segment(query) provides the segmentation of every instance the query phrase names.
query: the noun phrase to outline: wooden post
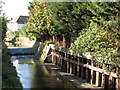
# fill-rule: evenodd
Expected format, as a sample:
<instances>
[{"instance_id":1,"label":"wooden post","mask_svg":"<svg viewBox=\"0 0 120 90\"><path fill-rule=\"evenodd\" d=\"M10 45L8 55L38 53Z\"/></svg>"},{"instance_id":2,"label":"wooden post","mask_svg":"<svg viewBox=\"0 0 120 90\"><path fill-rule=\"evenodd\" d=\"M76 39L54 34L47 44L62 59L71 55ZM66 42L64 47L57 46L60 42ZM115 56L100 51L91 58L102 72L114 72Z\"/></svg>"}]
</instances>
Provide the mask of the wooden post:
<instances>
[{"instance_id":1,"label":"wooden post","mask_svg":"<svg viewBox=\"0 0 120 90\"><path fill-rule=\"evenodd\" d=\"M62 53L62 58L63 56L62 61L62 70L65 72L67 72L67 64L66 57L66 53L64 53L64 56Z\"/></svg>"},{"instance_id":2,"label":"wooden post","mask_svg":"<svg viewBox=\"0 0 120 90\"><path fill-rule=\"evenodd\" d=\"M56 65L58 65L59 58L59 54L57 50L56 53L57 54L56 57Z\"/></svg>"},{"instance_id":3,"label":"wooden post","mask_svg":"<svg viewBox=\"0 0 120 90\"><path fill-rule=\"evenodd\" d=\"M77 64L75 64L75 75L77 75Z\"/></svg>"},{"instance_id":4,"label":"wooden post","mask_svg":"<svg viewBox=\"0 0 120 90\"><path fill-rule=\"evenodd\" d=\"M57 51L58 55L57 62L58 67L60 63L60 55L59 51Z\"/></svg>"},{"instance_id":5,"label":"wooden post","mask_svg":"<svg viewBox=\"0 0 120 90\"><path fill-rule=\"evenodd\" d=\"M62 53L63 52L60 52L61 56L60 61L60 67L62 63L62 56L63 58Z\"/></svg>"},{"instance_id":6,"label":"wooden post","mask_svg":"<svg viewBox=\"0 0 120 90\"><path fill-rule=\"evenodd\" d=\"M89 70L90 69L86 68L86 80L88 83L89 79ZM88 64L88 59L87 61L87 66Z\"/></svg>"},{"instance_id":7,"label":"wooden post","mask_svg":"<svg viewBox=\"0 0 120 90\"><path fill-rule=\"evenodd\" d=\"M120 67L117 67L116 69L116 73L118 77L117 76L116 83L116 89L120 89Z\"/></svg>"},{"instance_id":8,"label":"wooden post","mask_svg":"<svg viewBox=\"0 0 120 90\"><path fill-rule=\"evenodd\" d=\"M64 59L62 59L62 68L61 66L62 71L66 72L65 71L65 66L66 68Z\"/></svg>"},{"instance_id":9,"label":"wooden post","mask_svg":"<svg viewBox=\"0 0 120 90\"><path fill-rule=\"evenodd\" d=\"M75 64L73 62L72 66L73 65L72 69L73 67L72 74L76 75L75 74Z\"/></svg>"},{"instance_id":10,"label":"wooden post","mask_svg":"<svg viewBox=\"0 0 120 90\"><path fill-rule=\"evenodd\" d=\"M72 75L72 63L70 61L70 72Z\"/></svg>"},{"instance_id":11,"label":"wooden post","mask_svg":"<svg viewBox=\"0 0 120 90\"><path fill-rule=\"evenodd\" d=\"M77 56L74 58L76 63L75 64L75 75L77 75L78 63L78 58Z\"/></svg>"},{"instance_id":12,"label":"wooden post","mask_svg":"<svg viewBox=\"0 0 120 90\"><path fill-rule=\"evenodd\" d=\"M93 70L91 68L91 78L90 83L93 84ZM94 61L92 59L91 63L91 67L93 67L93 63Z\"/></svg>"},{"instance_id":13,"label":"wooden post","mask_svg":"<svg viewBox=\"0 0 120 90\"><path fill-rule=\"evenodd\" d=\"M113 88L113 83L111 74L109 74L108 87L109 89ZM109 73L111 73L111 70L112 68L110 64L109 69Z\"/></svg>"},{"instance_id":14,"label":"wooden post","mask_svg":"<svg viewBox=\"0 0 120 90\"><path fill-rule=\"evenodd\" d=\"M64 53L64 57L65 67L65 72L67 72L67 67L68 69L67 65L68 66L67 62L69 62L65 59L67 58L67 53Z\"/></svg>"},{"instance_id":15,"label":"wooden post","mask_svg":"<svg viewBox=\"0 0 120 90\"><path fill-rule=\"evenodd\" d=\"M54 51L53 48L51 54L52 52L52 61L54 64Z\"/></svg>"},{"instance_id":16,"label":"wooden post","mask_svg":"<svg viewBox=\"0 0 120 90\"><path fill-rule=\"evenodd\" d=\"M77 65L77 75L79 78L79 71L80 73L79 69L79 65Z\"/></svg>"},{"instance_id":17,"label":"wooden post","mask_svg":"<svg viewBox=\"0 0 120 90\"><path fill-rule=\"evenodd\" d=\"M65 60L64 59L65 63L65 72L67 72L67 61Z\"/></svg>"},{"instance_id":18,"label":"wooden post","mask_svg":"<svg viewBox=\"0 0 120 90\"><path fill-rule=\"evenodd\" d=\"M96 86L100 86L100 83L99 78L100 78L100 74L97 70L96 72ZM98 64L97 67L99 68Z\"/></svg>"},{"instance_id":19,"label":"wooden post","mask_svg":"<svg viewBox=\"0 0 120 90\"><path fill-rule=\"evenodd\" d=\"M59 63L61 67L62 57L62 52L60 50L60 62Z\"/></svg>"},{"instance_id":20,"label":"wooden post","mask_svg":"<svg viewBox=\"0 0 120 90\"><path fill-rule=\"evenodd\" d=\"M56 50L55 49L54 55L55 53L54 58L54 62L56 65L57 61L56 62L57 58L56 54L57 54Z\"/></svg>"},{"instance_id":21,"label":"wooden post","mask_svg":"<svg viewBox=\"0 0 120 90\"><path fill-rule=\"evenodd\" d=\"M66 56L64 57L66 57L67 65L67 73L70 73L70 66L69 57L67 53L66 52Z\"/></svg>"},{"instance_id":22,"label":"wooden post","mask_svg":"<svg viewBox=\"0 0 120 90\"><path fill-rule=\"evenodd\" d=\"M105 85L105 75L103 71L102 76L102 83L101 85L104 89ZM104 70L106 65L104 63L102 69Z\"/></svg>"},{"instance_id":23,"label":"wooden post","mask_svg":"<svg viewBox=\"0 0 120 90\"><path fill-rule=\"evenodd\" d=\"M71 72L70 71L69 61L67 61L67 73Z\"/></svg>"},{"instance_id":24,"label":"wooden post","mask_svg":"<svg viewBox=\"0 0 120 90\"><path fill-rule=\"evenodd\" d=\"M65 72L67 72L67 64L66 57L66 53L64 53L64 57L65 67Z\"/></svg>"},{"instance_id":25,"label":"wooden post","mask_svg":"<svg viewBox=\"0 0 120 90\"><path fill-rule=\"evenodd\" d=\"M77 57L77 76L79 76L80 70L80 65L79 67L80 63L80 57Z\"/></svg>"},{"instance_id":26,"label":"wooden post","mask_svg":"<svg viewBox=\"0 0 120 90\"><path fill-rule=\"evenodd\" d=\"M76 66L74 62L73 64L73 73L75 76L76 72ZM72 54L72 61L76 62L75 61L75 58Z\"/></svg>"},{"instance_id":27,"label":"wooden post","mask_svg":"<svg viewBox=\"0 0 120 90\"><path fill-rule=\"evenodd\" d=\"M84 71L84 67L82 65L81 70L81 78L85 79L84 78L84 74L85 72ZM84 64L83 57L82 59L82 64Z\"/></svg>"}]
</instances>

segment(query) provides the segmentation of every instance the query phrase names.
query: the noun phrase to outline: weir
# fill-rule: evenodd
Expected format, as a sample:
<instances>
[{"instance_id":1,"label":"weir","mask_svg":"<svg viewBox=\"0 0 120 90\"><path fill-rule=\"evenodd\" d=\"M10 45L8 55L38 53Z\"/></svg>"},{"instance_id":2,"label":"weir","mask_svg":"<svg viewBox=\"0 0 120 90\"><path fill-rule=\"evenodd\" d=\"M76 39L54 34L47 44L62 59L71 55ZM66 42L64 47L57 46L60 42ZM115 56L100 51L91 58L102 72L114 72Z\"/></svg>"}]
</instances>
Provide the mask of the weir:
<instances>
[{"instance_id":1,"label":"weir","mask_svg":"<svg viewBox=\"0 0 120 90\"><path fill-rule=\"evenodd\" d=\"M32 48L22 47L8 47L9 52L10 50L10 55L33 55L34 54L34 50Z\"/></svg>"}]
</instances>

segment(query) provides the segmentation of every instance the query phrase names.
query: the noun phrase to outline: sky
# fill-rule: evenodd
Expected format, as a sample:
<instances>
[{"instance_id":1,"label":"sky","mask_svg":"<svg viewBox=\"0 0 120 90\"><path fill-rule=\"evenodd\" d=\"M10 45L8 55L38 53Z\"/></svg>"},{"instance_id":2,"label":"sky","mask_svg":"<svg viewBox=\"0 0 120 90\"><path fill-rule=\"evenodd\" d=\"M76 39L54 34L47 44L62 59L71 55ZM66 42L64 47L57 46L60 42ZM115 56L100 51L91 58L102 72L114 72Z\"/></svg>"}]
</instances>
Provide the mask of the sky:
<instances>
[{"instance_id":1,"label":"sky","mask_svg":"<svg viewBox=\"0 0 120 90\"><path fill-rule=\"evenodd\" d=\"M28 15L28 10L29 2L32 0L3 0L5 3L5 5L3 5L3 12L5 13L6 17L11 18L18 17L16 16L23 15Z\"/></svg>"},{"instance_id":2,"label":"sky","mask_svg":"<svg viewBox=\"0 0 120 90\"><path fill-rule=\"evenodd\" d=\"M21 15L28 15L28 10L29 2L33 0L0 0L0 1L4 1L5 3L5 5L3 7L4 12L6 16L7 17L12 18L17 17ZM43 0L38 0L41 1L45 1ZM62 0L57 0L60 1ZM47 0L49 1L51 0ZM53 0L53 1L54 1L55 0Z\"/></svg>"}]
</instances>

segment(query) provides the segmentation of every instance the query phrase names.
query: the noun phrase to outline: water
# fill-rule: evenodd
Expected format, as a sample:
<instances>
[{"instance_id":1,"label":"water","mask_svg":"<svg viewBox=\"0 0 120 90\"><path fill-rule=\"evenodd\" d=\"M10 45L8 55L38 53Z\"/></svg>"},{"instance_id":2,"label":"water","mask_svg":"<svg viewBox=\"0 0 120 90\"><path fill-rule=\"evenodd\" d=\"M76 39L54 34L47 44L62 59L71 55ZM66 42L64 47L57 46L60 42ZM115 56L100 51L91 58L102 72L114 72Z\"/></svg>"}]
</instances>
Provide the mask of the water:
<instances>
[{"instance_id":1,"label":"water","mask_svg":"<svg viewBox=\"0 0 120 90\"><path fill-rule=\"evenodd\" d=\"M11 60L13 64L16 68L17 74L20 79L20 81L22 84L23 88L30 88L28 89L37 88L67 88L71 87L69 88L74 88L71 84L65 81L61 81L58 77L57 72L55 70L49 71L44 65L40 64L25 64L23 63L30 61L28 62L33 63L33 57L35 56L31 55L26 55L28 56L13 56L12 55Z\"/></svg>"}]
</instances>

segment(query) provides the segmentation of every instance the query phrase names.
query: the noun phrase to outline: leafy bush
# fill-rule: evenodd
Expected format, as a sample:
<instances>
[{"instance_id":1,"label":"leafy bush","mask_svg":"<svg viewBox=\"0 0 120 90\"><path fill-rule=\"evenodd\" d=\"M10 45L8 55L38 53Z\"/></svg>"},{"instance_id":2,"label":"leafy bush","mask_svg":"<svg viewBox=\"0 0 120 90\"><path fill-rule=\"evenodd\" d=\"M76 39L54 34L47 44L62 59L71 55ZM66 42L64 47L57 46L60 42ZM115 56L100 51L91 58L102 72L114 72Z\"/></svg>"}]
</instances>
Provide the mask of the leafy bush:
<instances>
[{"instance_id":1,"label":"leafy bush","mask_svg":"<svg viewBox=\"0 0 120 90\"><path fill-rule=\"evenodd\" d=\"M80 35L75 42L75 44L74 44L69 48L74 52L75 56L77 54L83 54L85 52L91 52L92 57L93 55L93 60L94 60L102 64L105 63L111 63L115 65L119 65L120 63L120 61L117 60L118 55L118 51L120 47L119 43L120 41L120 29L117 27L120 27L120 24L119 26L118 22L114 21L109 21L102 24L104 24L104 28L103 26L99 26L98 24L93 22L91 23L89 28L82 30L82 33L81 31Z\"/></svg>"},{"instance_id":2,"label":"leafy bush","mask_svg":"<svg viewBox=\"0 0 120 90\"><path fill-rule=\"evenodd\" d=\"M13 32L14 31L10 31L10 32L6 34L7 38L11 39L15 37L16 36L18 36L17 31Z\"/></svg>"},{"instance_id":3,"label":"leafy bush","mask_svg":"<svg viewBox=\"0 0 120 90\"><path fill-rule=\"evenodd\" d=\"M20 30L15 31L11 31L8 33L7 34L7 38L12 39L15 37L29 37L31 36L27 33L29 33L27 29L27 28L28 27L26 23Z\"/></svg>"}]
</instances>

